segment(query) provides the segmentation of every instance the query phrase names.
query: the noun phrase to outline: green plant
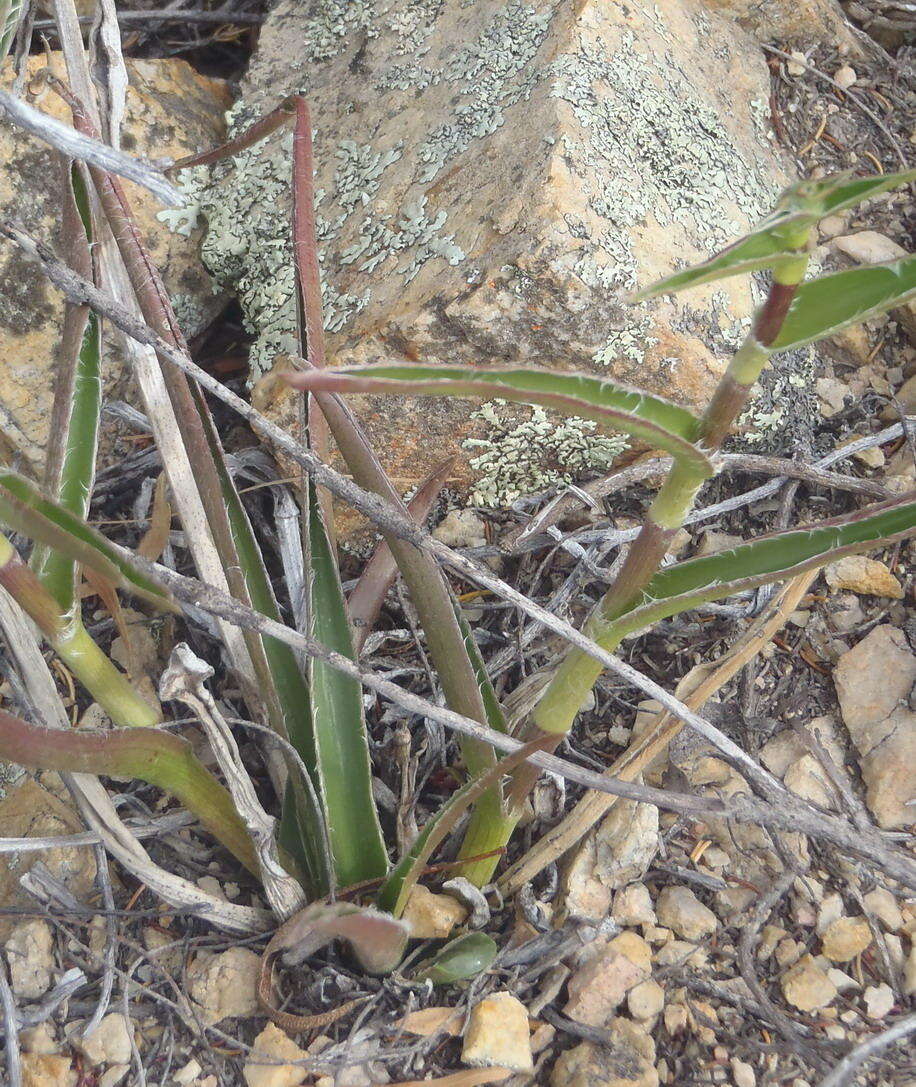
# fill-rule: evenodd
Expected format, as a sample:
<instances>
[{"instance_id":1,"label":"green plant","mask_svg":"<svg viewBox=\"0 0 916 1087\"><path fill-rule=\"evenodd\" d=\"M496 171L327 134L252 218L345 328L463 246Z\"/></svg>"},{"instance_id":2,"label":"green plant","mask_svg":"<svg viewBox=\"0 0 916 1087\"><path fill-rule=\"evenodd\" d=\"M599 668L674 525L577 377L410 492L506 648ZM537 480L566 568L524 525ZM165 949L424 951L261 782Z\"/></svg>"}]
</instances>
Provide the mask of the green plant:
<instances>
[{"instance_id":1,"label":"green plant","mask_svg":"<svg viewBox=\"0 0 916 1087\"><path fill-rule=\"evenodd\" d=\"M313 394L303 405L310 449L325 456L327 426L355 482L407 520L411 516L339 393L366 391L456 396L493 396L542 406L600 423L670 454L674 463L616 580L584 627L589 639L612 651L626 635L702 603L813 569L841 554L871 549L916 532L916 497L910 496L818 525L771 534L724 553L662 567L662 561L704 482L716 473L716 454L772 354L812 341L916 294L916 258L804 282L809 234L820 218L916 176L827 179L790 188L771 217L744 239L704 264L678 273L644 293L663 293L743 272L770 270L773 282L751 330L702 416L648 394L588 375L544 369L392 366L342 370L326 369L312 185L311 130L305 102L294 96L234 143L195 162L215 161L294 120L294 255L300 297L301 355L287 380ZM222 628L232 662L244 681L251 714L263 718L303 762L287 756L281 780L280 859L306 899L317 900L356 883L367 908L312 909L286 931L306 947L347 933L374 968L394 969L404 947L401 929L380 923L378 909L397 918L435 851L471 811L460 852L462 874L480 885L489 881L539 771L529 758L555 749L570 729L602 665L580 648L568 652L518 733L524 744L502 760L481 736L462 737L461 753L468 778L391 867L373 800L367 728L358 677L316 653L303 666L288 642L250 626L224 622ZM178 796L251 870L262 862L222 787L159 725L159 718L89 637L81 624L77 570L85 567L110 588L136 593L153 608L178 610L160 581L86 523L94 469L99 397L98 319L85 306L71 305L54 416L61 422L43 489L10 471L0 472L0 518L35 541L31 567L0 537L0 582L33 618L44 637L121 728L105 737L57 735L17 721L0 730L0 753L26 763L141 777ZM202 536L194 555L204 581L219 578L238 603L277 624L281 615L259 546L200 388L172 361L188 352L157 271L148 257L118 179L95 167L67 168L72 188L69 262L89 281L97 278L89 256L96 214L106 216L148 328L156 337L160 385L169 403L151 403L175 429L191 472L183 477L173 459L163 457L180 518ZM450 710L508 738L508 724L460 606L434 556L389 527L349 604L362 621L355 638L340 580L326 493L309 478L299 485L305 578L304 634L351 663L397 569L407 586ZM479 935L458 941L421 969L425 977L448 981L484 967L496 949ZM423 516L445 476L435 476L409 509ZM81 131L94 131L81 103L60 85ZM373 958L372 933L385 930L387 943ZM209 568L204 542L219 560Z\"/></svg>"}]
</instances>

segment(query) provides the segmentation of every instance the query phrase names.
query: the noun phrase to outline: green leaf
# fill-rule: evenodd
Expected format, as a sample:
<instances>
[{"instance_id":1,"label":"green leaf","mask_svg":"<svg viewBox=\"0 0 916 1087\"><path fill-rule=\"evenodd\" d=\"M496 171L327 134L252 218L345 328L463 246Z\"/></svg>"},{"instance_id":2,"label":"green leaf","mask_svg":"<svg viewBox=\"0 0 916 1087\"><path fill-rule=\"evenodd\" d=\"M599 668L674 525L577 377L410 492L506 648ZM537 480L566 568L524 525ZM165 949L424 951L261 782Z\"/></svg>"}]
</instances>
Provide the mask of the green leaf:
<instances>
[{"instance_id":1,"label":"green leaf","mask_svg":"<svg viewBox=\"0 0 916 1087\"><path fill-rule=\"evenodd\" d=\"M611 635L616 638L708 601L724 598L744 590L792 577L848 555L875 549L916 534L916 496L912 495L814 525L771 534L727 550L672 565L662 570L652 579L639 605L616 620L600 635L600 641Z\"/></svg>"},{"instance_id":2,"label":"green leaf","mask_svg":"<svg viewBox=\"0 0 916 1087\"><path fill-rule=\"evenodd\" d=\"M802 181L784 190L773 213L748 234L705 262L682 270L652 284L635 294L632 299L637 302L736 275L775 267L794 256L804 246L808 232L820 219L848 208L866 199L916 180L916 170L854 179L848 171L815 181Z\"/></svg>"},{"instance_id":3,"label":"green leaf","mask_svg":"<svg viewBox=\"0 0 916 1087\"><path fill-rule=\"evenodd\" d=\"M694 444L698 431L698 421L692 413L668 401L589 374L558 372L545 369L504 368L487 369L465 366L432 366L403 364L284 374L284 379L295 387L339 393L398 393L421 395L497 398L544 406L568 415L586 418L665 450L705 478L713 472L707 455Z\"/></svg>"},{"instance_id":4,"label":"green leaf","mask_svg":"<svg viewBox=\"0 0 916 1087\"><path fill-rule=\"evenodd\" d=\"M460 817L469 806L493 788L504 775L508 774L549 741L548 736L524 745L517 751L505 757L460 788L425 825L409 849L403 856L379 889L377 900L378 907L397 916L402 914L410 892L422 873L424 867L440 843L452 832ZM517 813L510 813L513 817L512 826L517 820ZM500 823L493 825L498 834Z\"/></svg>"},{"instance_id":5,"label":"green leaf","mask_svg":"<svg viewBox=\"0 0 916 1087\"><path fill-rule=\"evenodd\" d=\"M69 558L94 570L116 586L133 592L161 609L175 612L179 610L165 589L137 569L99 533L60 505L45 498L32 482L9 470L0 470L0 519L11 528L47 546L58 550Z\"/></svg>"},{"instance_id":6,"label":"green leaf","mask_svg":"<svg viewBox=\"0 0 916 1087\"><path fill-rule=\"evenodd\" d=\"M0 0L0 65L4 61L12 46L24 8L24 0Z\"/></svg>"},{"instance_id":7,"label":"green leaf","mask_svg":"<svg viewBox=\"0 0 916 1087\"><path fill-rule=\"evenodd\" d=\"M419 981L431 980L435 985L445 985L472 978L482 973L492 965L497 953L497 945L491 937L481 932L463 934L446 944L440 951L420 964L414 976L414 980Z\"/></svg>"},{"instance_id":8,"label":"green leaf","mask_svg":"<svg viewBox=\"0 0 916 1087\"><path fill-rule=\"evenodd\" d=\"M891 263L857 267L803 283L797 290L778 336L772 345L773 351L794 349L823 338L851 325L900 305L916 294L916 256L909 256Z\"/></svg>"},{"instance_id":9,"label":"green leaf","mask_svg":"<svg viewBox=\"0 0 916 1087\"><path fill-rule=\"evenodd\" d=\"M371 770L360 683L312 657L309 662L313 725L322 798L326 809L329 836L337 877L342 887L386 876L388 860L372 793ZM328 539L312 484L308 512L312 636L321 644L354 660L352 637L337 565Z\"/></svg>"}]
</instances>

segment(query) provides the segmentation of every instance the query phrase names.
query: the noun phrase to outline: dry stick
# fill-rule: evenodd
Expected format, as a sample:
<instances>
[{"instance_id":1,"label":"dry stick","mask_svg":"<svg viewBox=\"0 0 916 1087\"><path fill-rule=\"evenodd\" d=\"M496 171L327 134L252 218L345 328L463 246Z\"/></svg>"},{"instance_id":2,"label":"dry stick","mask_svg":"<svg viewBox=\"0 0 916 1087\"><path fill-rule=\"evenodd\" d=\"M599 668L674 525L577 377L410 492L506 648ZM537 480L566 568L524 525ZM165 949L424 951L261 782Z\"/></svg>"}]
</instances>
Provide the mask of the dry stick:
<instances>
[{"instance_id":1,"label":"dry stick","mask_svg":"<svg viewBox=\"0 0 916 1087\"><path fill-rule=\"evenodd\" d=\"M83 134L53 117L45 114L5 91L0 90L0 110L10 122L51 145L68 158L83 161L93 166L124 177L146 188L167 205L182 207L187 203L186 197L165 179L160 171L122 152L116 150L91 136Z\"/></svg>"},{"instance_id":2,"label":"dry stick","mask_svg":"<svg viewBox=\"0 0 916 1087\"><path fill-rule=\"evenodd\" d=\"M14 995L7 977L5 961L0 960L0 1004L5 1032L6 1065L9 1078L9 1087L22 1087L22 1069L18 1033L18 1015Z\"/></svg>"},{"instance_id":3,"label":"dry stick","mask_svg":"<svg viewBox=\"0 0 916 1087\"><path fill-rule=\"evenodd\" d=\"M773 790L781 797L781 811L750 801L742 802L747 821L759 820L764 812L771 825L829 838L859 853L864 841L851 835L847 826L800 803L733 742L657 684L495 576L433 538L392 505L337 473L235 394L129 314L115 300L75 274L54 257L50 249L15 226L3 222L0 231L42 264L47 277L73 301L86 302L129 336L153 349L239 413L256 430L309 472L313 479L388 532L430 552L465 578L484 586L598 660L601 664L656 700L665 708L706 737L764 789ZM296 632L191 579L185 579L164 568L138 561L136 556L125 552L126 557L174 588L186 580L195 600L199 589L211 595L206 608L235 622L244 622L293 646L317 654L329 663L414 712L420 713L508 752L516 750L517 741L429 703L369 673L361 672L350 660L324 649ZM916 887L916 867L899 851L891 851L876 833L868 846L880 859L882 867L906 873L895 877ZM531 756L537 764L603 791L612 791L600 776L577 768L549 755ZM664 791L639 789L622 783L612 790L632 799L647 799L649 792L658 798L647 801L666 808ZM885 431L888 438L903 432L899 423ZM811 831L793 821L800 817Z\"/></svg>"},{"instance_id":4,"label":"dry stick","mask_svg":"<svg viewBox=\"0 0 916 1087\"><path fill-rule=\"evenodd\" d=\"M698 709L764 647L795 609L816 576L815 571L802 574L789 583L773 606L773 611L760 617L720 661L703 666L698 685L689 691L684 689L690 682L693 672L682 681L677 692L691 708ZM570 849L616 804L617 798L602 793L588 792L558 825L548 830L515 864L505 871L497 882L503 894L510 895ZM625 780L635 780L645 767L664 751L684 726L669 711L658 714L649 730L614 762L605 774Z\"/></svg>"},{"instance_id":5,"label":"dry stick","mask_svg":"<svg viewBox=\"0 0 916 1087\"><path fill-rule=\"evenodd\" d=\"M817 1087L849 1087L854 1081L856 1072L863 1064L894 1044L916 1033L916 1012L898 1021L892 1026L855 1047L827 1076L820 1081Z\"/></svg>"}]
</instances>

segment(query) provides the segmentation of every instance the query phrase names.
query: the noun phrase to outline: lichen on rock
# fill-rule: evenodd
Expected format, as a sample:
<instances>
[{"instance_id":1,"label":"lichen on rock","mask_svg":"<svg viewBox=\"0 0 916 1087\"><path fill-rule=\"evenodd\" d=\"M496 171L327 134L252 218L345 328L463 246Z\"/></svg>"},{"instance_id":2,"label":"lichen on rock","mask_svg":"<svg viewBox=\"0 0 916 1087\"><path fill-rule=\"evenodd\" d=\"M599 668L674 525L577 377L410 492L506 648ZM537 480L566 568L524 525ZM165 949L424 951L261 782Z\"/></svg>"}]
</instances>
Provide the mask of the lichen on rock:
<instances>
[{"instance_id":1,"label":"lichen on rock","mask_svg":"<svg viewBox=\"0 0 916 1087\"><path fill-rule=\"evenodd\" d=\"M694 11L688 0L611 5L595 0L568 6L541 0L481 0L473 4L401 0L309 3L281 0L271 12L229 128L237 133L294 90L308 95L314 117L319 244L329 356L342 364L385 361L538 364L597 372L639 384L688 404L701 404L728 361L728 331L752 311L751 291L741 279L693 292L689 306L705 316L687 328L676 325L681 309L668 297L633 309L624 304L629 291L719 248L764 213L787 177L769 142L754 130L752 103L767 98L767 68L751 40L716 16ZM356 404L389 470L407 490L444 453L461 453L455 485L490 501L604 466L618 440L574 422L547 436L547 416L507 405L483 414L445 405L369 398ZM290 134L277 133L213 170L211 179L185 179L210 226L203 253L218 280L238 293L246 320L255 334L252 380L271 367L275 353L292 348L295 318L290 233ZM557 470L515 463L511 434L526 435L534 425Z\"/></svg>"}]
</instances>

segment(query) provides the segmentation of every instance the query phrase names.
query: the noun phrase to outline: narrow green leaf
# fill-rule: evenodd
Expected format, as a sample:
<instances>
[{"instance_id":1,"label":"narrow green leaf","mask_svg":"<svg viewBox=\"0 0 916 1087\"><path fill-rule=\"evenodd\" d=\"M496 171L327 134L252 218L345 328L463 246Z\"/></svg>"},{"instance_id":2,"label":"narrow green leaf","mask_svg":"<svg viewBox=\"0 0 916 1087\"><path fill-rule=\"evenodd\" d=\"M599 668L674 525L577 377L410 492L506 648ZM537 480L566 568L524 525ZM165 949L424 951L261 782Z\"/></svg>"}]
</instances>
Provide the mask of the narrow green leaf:
<instances>
[{"instance_id":1,"label":"narrow green leaf","mask_svg":"<svg viewBox=\"0 0 916 1087\"><path fill-rule=\"evenodd\" d=\"M8 470L0 470L0 519L10 527L94 570L118 587L133 592L161 609L173 611L179 610L165 589L140 572L114 549L103 536L60 505L44 498L32 482Z\"/></svg>"},{"instance_id":2,"label":"narrow green leaf","mask_svg":"<svg viewBox=\"0 0 916 1087\"><path fill-rule=\"evenodd\" d=\"M802 181L784 190L773 213L748 234L708 260L670 275L648 286L633 296L633 301L641 301L740 274L775 267L794 255L804 245L807 233L820 219L848 208L866 199L916 180L916 170L854 179L848 171L815 181Z\"/></svg>"},{"instance_id":3,"label":"narrow green leaf","mask_svg":"<svg viewBox=\"0 0 916 1087\"><path fill-rule=\"evenodd\" d=\"M814 525L771 534L727 550L672 565L660 571L650 583L640 604L617 620L600 636L616 638L703 603L729 596L741 591L788 578L836 560L842 556L875 549L916 534L916 496L912 495Z\"/></svg>"},{"instance_id":4,"label":"narrow green leaf","mask_svg":"<svg viewBox=\"0 0 916 1087\"><path fill-rule=\"evenodd\" d=\"M431 980L435 985L445 985L472 978L482 973L492 965L497 953L497 945L491 937L481 932L466 933L451 941L435 954L421 963L414 976L414 980L419 981Z\"/></svg>"},{"instance_id":5,"label":"narrow green leaf","mask_svg":"<svg viewBox=\"0 0 916 1087\"><path fill-rule=\"evenodd\" d=\"M283 378L295 387L339 393L398 393L422 395L498 398L543 406L566 414L591 419L617 431L628 434L670 453L677 459L705 476L712 474L712 467L706 454L694 444L698 431L698 420L691 412L659 397L625 387L594 375L519 368L482 369L468 366L405 365L381 365L332 371L309 371L285 374Z\"/></svg>"},{"instance_id":6,"label":"narrow green leaf","mask_svg":"<svg viewBox=\"0 0 916 1087\"><path fill-rule=\"evenodd\" d=\"M402 914L410 892L422 873L424 867L435 850L454 828L460 817L469 806L493 788L500 780L548 742L550 738L542 738L526 744L517 751L496 762L492 767L466 783L427 822L409 849L402 857L380 888L377 897L378 907L397 916ZM491 824L494 830L498 831L500 823ZM514 821L518 821L516 813L510 813Z\"/></svg>"},{"instance_id":7,"label":"narrow green leaf","mask_svg":"<svg viewBox=\"0 0 916 1087\"><path fill-rule=\"evenodd\" d=\"M916 256L909 256L891 263L857 267L803 283L796 292L780 332L772 346L773 351L794 349L823 338L851 325L900 305L916 295Z\"/></svg>"},{"instance_id":8,"label":"narrow green leaf","mask_svg":"<svg viewBox=\"0 0 916 1087\"><path fill-rule=\"evenodd\" d=\"M327 814L328 830L337 878L342 886L386 876L388 860L372 793L371 770L360 683L312 657L309 666L314 732L322 794ZM312 485L308 513L312 635L322 644L354 660L351 632L337 566L323 523Z\"/></svg>"},{"instance_id":9,"label":"narrow green leaf","mask_svg":"<svg viewBox=\"0 0 916 1087\"><path fill-rule=\"evenodd\" d=\"M0 0L0 64L4 61L13 44L24 7L24 0Z\"/></svg>"}]
</instances>

